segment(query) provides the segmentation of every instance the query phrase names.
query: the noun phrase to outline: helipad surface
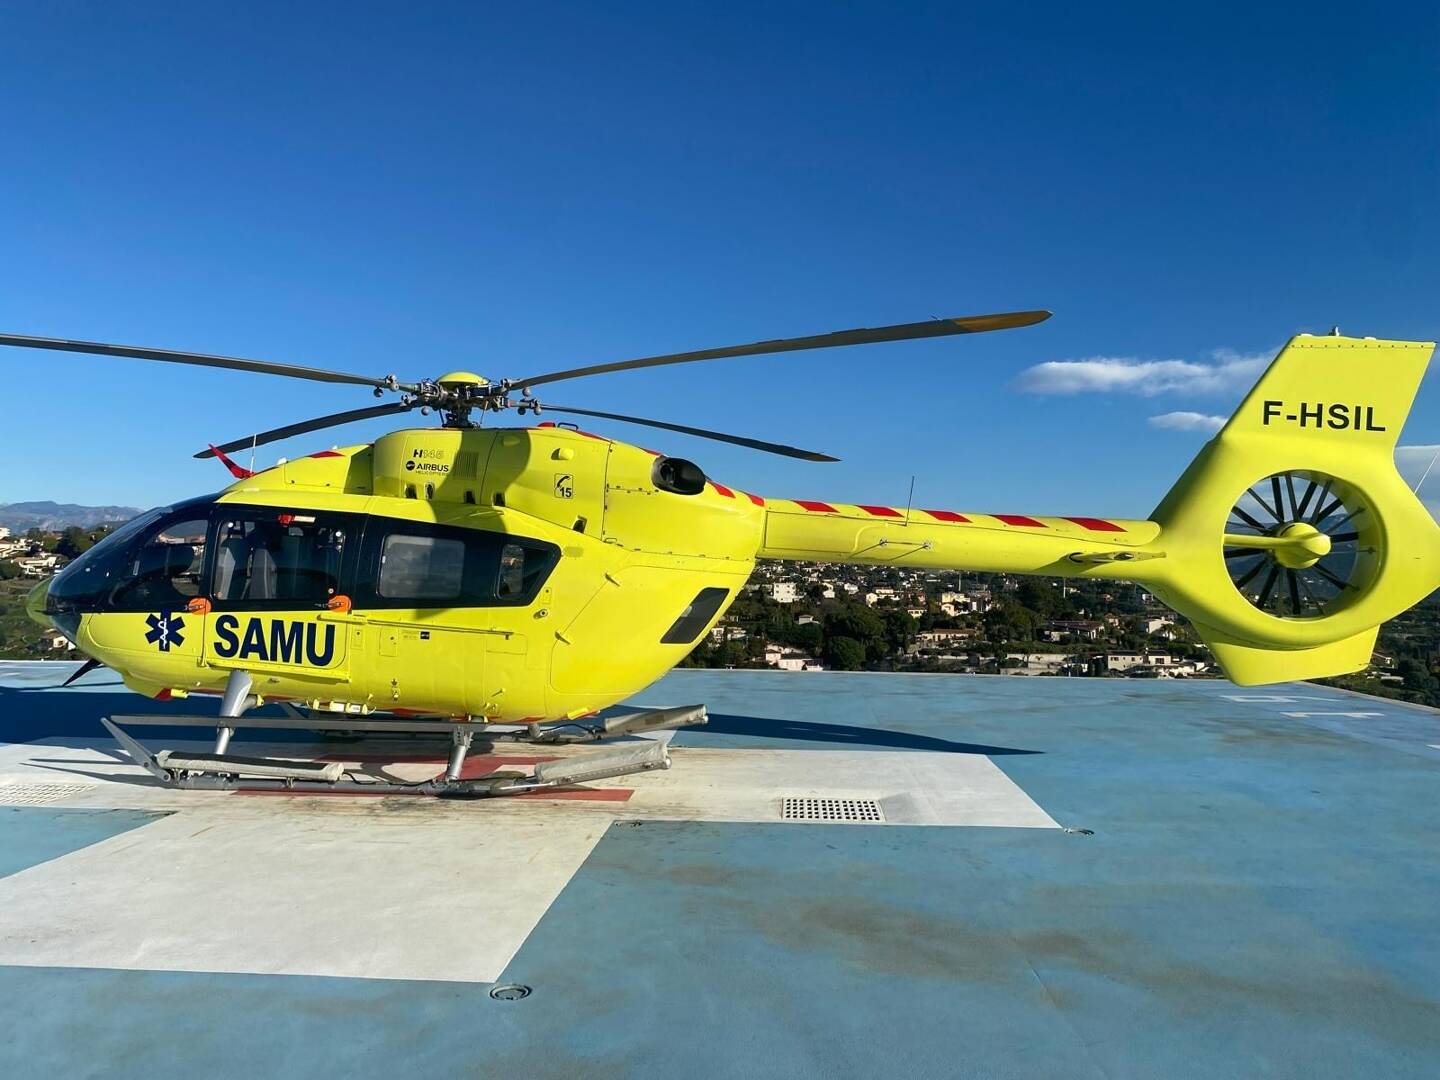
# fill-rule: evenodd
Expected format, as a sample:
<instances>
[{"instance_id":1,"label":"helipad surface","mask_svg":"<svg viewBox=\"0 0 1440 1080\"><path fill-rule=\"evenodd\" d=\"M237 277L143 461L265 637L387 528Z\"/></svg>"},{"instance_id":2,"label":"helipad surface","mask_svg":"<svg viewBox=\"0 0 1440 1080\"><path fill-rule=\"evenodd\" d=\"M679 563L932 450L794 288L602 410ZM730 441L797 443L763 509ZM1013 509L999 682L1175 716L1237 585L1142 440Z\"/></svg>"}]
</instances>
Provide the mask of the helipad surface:
<instances>
[{"instance_id":1,"label":"helipad surface","mask_svg":"<svg viewBox=\"0 0 1440 1080\"><path fill-rule=\"evenodd\" d=\"M535 1076L1440 1076L1440 714L1305 685L1247 691L1224 683L677 671L642 696L643 705L707 703L711 725L674 736L672 771L622 778L559 798L453 803L418 798L288 797L158 791L103 738L98 716L151 709L102 671L61 692L68 665L0 664L0 1014L7 1020L0 1076L387 1075L414 1070ZM317 743L297 732L286 753L410 759L402 774L433 772L443 747ZM134 729L151 747L172 746L195 730ZM532 989L525 1000L494 1000L489 991L512 982ZM496 747L501 758L534 760L536 748Z\"/></svg>"}]
</instances>

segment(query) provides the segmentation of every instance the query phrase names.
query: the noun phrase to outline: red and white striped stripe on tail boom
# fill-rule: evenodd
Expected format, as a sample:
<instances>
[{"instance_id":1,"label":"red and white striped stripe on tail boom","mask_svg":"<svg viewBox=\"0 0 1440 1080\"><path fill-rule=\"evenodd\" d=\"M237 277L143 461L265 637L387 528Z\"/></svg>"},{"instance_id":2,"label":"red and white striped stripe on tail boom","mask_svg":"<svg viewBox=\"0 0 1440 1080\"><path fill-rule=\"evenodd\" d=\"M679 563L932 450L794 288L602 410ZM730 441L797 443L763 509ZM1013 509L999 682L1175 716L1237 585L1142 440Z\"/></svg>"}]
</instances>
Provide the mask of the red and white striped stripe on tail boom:
<instances>
[{"instance_id":1,"label":"red and white striped stripe on tail boom","mask_svg":"<svg viewBox=\"0 0 1440 1080\"><path fill-rule=\"evenodd\" d=\"M1071 556L1095 556L1143 546L1155 540L1160 529L1154 522L1079 516L1046 517L819 501L764 499L765 534L759 557L1020 572L1075 573L1082 568ZM736 492L715 486L723 494Z\"/></svg>"}]
</instances>

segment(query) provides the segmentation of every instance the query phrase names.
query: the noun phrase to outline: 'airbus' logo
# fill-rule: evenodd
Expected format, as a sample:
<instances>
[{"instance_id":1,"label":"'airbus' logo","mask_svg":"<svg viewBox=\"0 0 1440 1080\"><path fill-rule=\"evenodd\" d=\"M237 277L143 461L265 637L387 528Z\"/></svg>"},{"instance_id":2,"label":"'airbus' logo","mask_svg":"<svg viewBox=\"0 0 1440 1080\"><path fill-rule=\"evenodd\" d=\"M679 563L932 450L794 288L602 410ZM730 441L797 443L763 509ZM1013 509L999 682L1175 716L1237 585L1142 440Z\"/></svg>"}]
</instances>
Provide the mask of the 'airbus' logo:
<instances>
[{"instance_id":1,"label":"'airbus' logo","mask_svg":"<svg viewBox=\"0 0 1440 1080\"><path fill-rule=\"evenodd\" d=\"M156 645L160 652L168 652L172 645L178 646L184 644L184 636L182 632L184 625L184 616L175 615L168 611L162 611L157 614L146 615L146 623L149 628L144 638L147 642Z\"/></svg>"}]
</instances>

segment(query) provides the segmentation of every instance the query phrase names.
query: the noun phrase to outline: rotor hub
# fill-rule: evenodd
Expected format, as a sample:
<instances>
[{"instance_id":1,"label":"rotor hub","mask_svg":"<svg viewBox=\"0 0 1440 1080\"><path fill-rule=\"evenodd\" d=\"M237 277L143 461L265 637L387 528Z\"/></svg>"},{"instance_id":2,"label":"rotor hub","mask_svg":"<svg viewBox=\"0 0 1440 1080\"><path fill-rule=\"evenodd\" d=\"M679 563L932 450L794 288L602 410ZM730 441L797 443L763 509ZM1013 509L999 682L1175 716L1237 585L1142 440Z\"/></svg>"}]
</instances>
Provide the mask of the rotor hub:
<instances>
[{"instance_id":1,"label":"rotor hub","mask_svg":"<svg viewBox=\"0 0 1440 1080\"><path fill-rule=\"evenodd\" d=\"M1315 565L1331 551L1332 545L1330 537L1309 523L1296 521L1280 530L1278 537L1288 543L1273 550L1275 559L1281 566L1291 569L1306 569Z\"/></svg>"},{"instance_id":2,"label":"rotor hub","mask_svg":"<svg viewBox=\"0 0 1440 1080\"><path fill-rule=\"evenodd\" d=\"M455 371L443 375L435 380L436 384L445 389L458 389L466 387L484 387L490 385L489 380L482 376L468 371Z\"/></svg>"}]
</instances>

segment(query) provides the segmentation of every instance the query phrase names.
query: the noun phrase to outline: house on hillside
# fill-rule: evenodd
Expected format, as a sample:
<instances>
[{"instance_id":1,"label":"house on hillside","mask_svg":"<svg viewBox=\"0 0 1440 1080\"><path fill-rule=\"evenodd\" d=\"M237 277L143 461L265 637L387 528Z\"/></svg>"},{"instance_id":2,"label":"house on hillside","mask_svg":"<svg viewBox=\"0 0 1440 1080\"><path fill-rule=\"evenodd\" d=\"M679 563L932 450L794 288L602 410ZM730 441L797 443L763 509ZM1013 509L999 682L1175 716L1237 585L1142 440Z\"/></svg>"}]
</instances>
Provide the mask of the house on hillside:
<instances>
[{"instance_id":1,"label":"house on hillside","mask_svg":"<svg viewBox=\"0 0 1440 1080\"><path fill-rule=\"evenodd\" d=\"M1151 668L1160 669L1169 668L1175 661L1171 655L1145 652L1140 654L1117 653L1107 653L1101 657L1106 673L1130 673L1135 670Z\"/></svg>"},{"instance_id":2,"label":"house on hillside","mask_svg":"<svg viewBox=\"0 0 1440 1080\"><path fill-rule=\"evenodd\" d=\"M40 648L45 651L67 651L75 649L73 643L60 631L53 629L46 629L40 633Z\"/></svg>"},{"instance_id":3,"label":"house on hillside","mask_svg":"<svg viewBox=\"0 0 1440 1080\"><path fill-rule=\"evenodd\" d=\"M765 647L764 658L767 664L780 670L789 671L824 671L823 667L817 660L798 650L791 649L769 642Z\"/></svg>"},{"instance_id":4,"label":"house on hillside","mask_svg":"<svg viewBox=\"0 0 1440 1080\"><path fill-rule=\"evenodd\" d=\"M12 560L20 567L22 574L29 577L40 578L45 577L54 572L59 562L59 557L52 553L45 553L38 555L25 556Z\"/></svg>"}]
</instances>

